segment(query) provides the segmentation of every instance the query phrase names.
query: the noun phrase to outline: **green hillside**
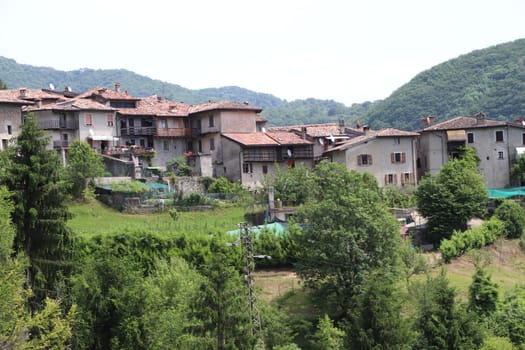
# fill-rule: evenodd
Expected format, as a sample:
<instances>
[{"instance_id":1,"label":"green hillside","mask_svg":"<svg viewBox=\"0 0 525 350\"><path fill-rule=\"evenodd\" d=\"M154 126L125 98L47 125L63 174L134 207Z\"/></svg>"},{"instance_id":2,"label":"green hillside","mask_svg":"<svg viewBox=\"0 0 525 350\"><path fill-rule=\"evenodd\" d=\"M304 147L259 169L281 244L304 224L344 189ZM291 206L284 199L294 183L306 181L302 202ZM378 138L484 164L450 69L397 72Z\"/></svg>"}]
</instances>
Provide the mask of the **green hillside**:
<instances>
[{"instance_id":1,"label":"green hillside","mask_svg":"<svg viewBox=\"0 0 525 350\"><path fill-rule=\"evenodd\" d=\"M239 102L246 101L253 105L264 108L263 114L269 121L270 125L281 125L297 123L332 122L341 119L349 120L351 116L358 114L362 116L365 110L358 104L351 107L347 107L341 103L316 99L300 100L289 102L267 93L261 93L235 86L194 90L188 89L178 85L149 78L124 69L114 69L96 70L87 68L71 71L62 71L46 67L37 67L25 64L19 64L14 60L0 56L0 79L10 88L26 87L31 88L49 88L51 83L57 90L61 90L68 86L78 93L97 86L112 88L116 82L121 83L122 87L134 96L143 97L156 94L176 101L180 101L191 104L203 103L209 101L227 100Z\"/></svg>"},{"instance_id":2,"label":"green hillside","mask_svg":"<svg viewBox=\"0 0 525 350\"><path fill-rule=\"evenodd\" d=\"M413 130L420 128L420 119L431 114L437 117L438 122L462 115L473 115L478 112L484 112L490 119L513 120L516 116L525 116L525 38L511 42L498 45L466 54L438 65L417 75L408 83L399 88L386 99L375 105L366 115L366 119L373 128L390 127Z\"/></svg>"}]
</instances>

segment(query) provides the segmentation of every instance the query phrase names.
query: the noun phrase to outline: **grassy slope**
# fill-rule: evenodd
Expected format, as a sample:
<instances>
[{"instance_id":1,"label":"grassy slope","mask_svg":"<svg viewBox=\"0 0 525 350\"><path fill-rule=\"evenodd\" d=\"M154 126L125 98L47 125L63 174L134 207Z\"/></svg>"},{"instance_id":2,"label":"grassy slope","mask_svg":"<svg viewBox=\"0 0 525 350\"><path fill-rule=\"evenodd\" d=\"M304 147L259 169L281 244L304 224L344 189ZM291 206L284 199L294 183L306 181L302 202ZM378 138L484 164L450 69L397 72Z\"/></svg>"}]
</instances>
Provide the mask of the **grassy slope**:
<instances>
[{"instance_id":1,"label":"grassy slope","mask_svg":"<svg viewBox=\"0 0 525 350\"><path fill-rule=\"evenodd\" d=\"M69 208L74 217L67 223L76 235L89 236L100 234L104 234L121 233L128 230L137 231L145 231L154 232L168 236L179 233L189 232L197 234L201 233L224 232L235 229L237 223L244 221L242 208L229 208L219 209L208 212L179 212L179 217L174 221L167 212L147 215L133 214L122 213L118 211L110 209L99 203L95 202L90 204L72 204Z\"/></svg>"}]
</instances>

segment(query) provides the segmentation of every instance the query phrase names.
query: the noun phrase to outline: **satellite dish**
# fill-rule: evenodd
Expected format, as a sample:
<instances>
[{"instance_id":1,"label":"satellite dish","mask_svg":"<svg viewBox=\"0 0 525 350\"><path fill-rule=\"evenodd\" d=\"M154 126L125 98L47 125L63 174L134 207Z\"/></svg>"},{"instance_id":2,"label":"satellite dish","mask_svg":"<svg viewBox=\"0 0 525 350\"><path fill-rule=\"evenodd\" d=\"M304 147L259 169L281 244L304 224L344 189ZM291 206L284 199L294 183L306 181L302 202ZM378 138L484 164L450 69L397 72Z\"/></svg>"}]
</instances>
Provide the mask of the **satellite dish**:
<instances>
[{"instance_id":1,"label":"satellite dish","mask_svg":"<svg viewBox=\"0 0 525 350\"><path fill-rule=\"evenodd\" d=\"M290 158L292 156L292 152L291 149L287 149L287 153Z\"/></svg>"},{"instance_id":2,"label":"satellite dish","mask_svg":"<svg viewBox=\"0 0 525 350\"><path fill-rule=\"evenodd\" d=\"M94 136L95 133L94 133L93 129L90 128L89 130L89 134L92 136Z\"/></svg>"},{"instance_id":3,"label":"satellite dish","mask_svg":"<svg viewBox=\"0 0 525 350\"><path fill-rule=\"evenodd\" d=\"M262 127L261 130L264 134L266 132L266 128L264 127Z\"/></svg>"},{"instance_id":4,"label":"satellite dish","mask_svg":"<svg viewBox=\"0 0 525 350\"><path fill-rule=\"evenodd\" d=\"M55 90L55 87L53 83L49 83L49 89L51 90Z\"/></svg>"},{"instance_id":5,"label":"satellite dish","mask_svg":"<svg viewBox=\"0 0 525 350\"><path fill-rule=\"evenodd\" d=\"M333 144L335 141L335 140L334 136L330 134L329 139Z\"/></svg>"},{"instance_id":6,"label":"satellite dish","mask_svg":"<svg viewBox=\"0 0 525 350\"><path fill-rule=\"evenodd\" d=\"M320 145L324 145L324 140L320 138L319 140L318 138L318 141Z\"/></svg>"}]
</instances>

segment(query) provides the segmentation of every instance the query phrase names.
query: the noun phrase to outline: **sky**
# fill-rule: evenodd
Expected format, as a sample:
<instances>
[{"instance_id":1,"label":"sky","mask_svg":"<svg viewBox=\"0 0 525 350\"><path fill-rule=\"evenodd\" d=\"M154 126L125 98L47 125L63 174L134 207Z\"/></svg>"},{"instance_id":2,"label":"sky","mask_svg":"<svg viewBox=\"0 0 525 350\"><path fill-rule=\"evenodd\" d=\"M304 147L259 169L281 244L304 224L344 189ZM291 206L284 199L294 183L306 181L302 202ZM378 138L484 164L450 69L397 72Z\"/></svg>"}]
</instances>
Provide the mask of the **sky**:
<instances>
[{"instance_id":1,"label":"sky","mask_svg":"<svg viewBox=\"0 0 525 350\"><path fill-rule=\"evenodd\" d=\"M193 89L229 86L237 86L263 93L269 93L286 100L313 98L334 100L348 105L385 98L419 73L445 61L473 51L525 37L525 0L515 0L258 0L93 0L89 1L41 0L0 0L0 55L24 64L49 67L67 71L83 68L102 69L126 69L141 75Z\"/></svg>"}]
</instances>

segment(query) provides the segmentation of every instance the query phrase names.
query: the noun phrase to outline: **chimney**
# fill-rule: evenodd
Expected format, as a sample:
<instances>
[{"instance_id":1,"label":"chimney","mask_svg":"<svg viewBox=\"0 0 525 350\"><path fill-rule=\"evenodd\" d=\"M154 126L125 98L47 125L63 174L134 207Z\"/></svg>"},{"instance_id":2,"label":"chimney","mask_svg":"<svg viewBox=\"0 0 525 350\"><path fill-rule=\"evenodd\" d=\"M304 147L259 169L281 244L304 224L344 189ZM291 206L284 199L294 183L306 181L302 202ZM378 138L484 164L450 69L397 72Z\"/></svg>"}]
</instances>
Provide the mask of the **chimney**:
<instances>
[{"instance_id":1,"label":"chimney","mask_svg":"<svg viewBox=\"0 0 525 350\"><path fill-rule=\"evenodd\" d=\"M523 118L519 117L515 119L515 123L521 125L525 125L525 120L524 122Z\"/></svg>"},{"instance_id":2,"label":"chimney","mask_svg":"<svg viewBox=\"0 0 525 350\"><path fill-rule=\"evenodd\" d=\"M116 92L120 92L120 90L121 84L117 82L116 84L115 82L115 90Z\"/></svg>"},{"instance_id":3,"label":"chimney","mask_svg":"<svg viewBox=\"0 0 525 350\"><path fill-rule=\"evenodd\" d=\"M20 97L24 98L26 97L27 89L25 88L21 88L20 87L19 92Z\"/></svg>"},{"instance_id":4,"label":"chimney","mask_svg":"<svg viewBox=\"0 0 525 350\"><path fill-rule=\"evenodd\" d=\"M301 129L301 137L302 139L306 139L307 132L307 128L304 126L302 126Z\"/></svg>"},{"instance_id":5,"label":"chimney","mask_svg":"<svg viewBox=\"0 0 525 350\"><path fill-rule=\"evenodd\" d=\"M341 119L338 121L339 129L340 134L344 134L345 130L345 123L344 119Z\"/></svg>"},{"instance_id":6,"label":"chimney","mask_svg":"<svg viewBox=\"0 0 525 350\"><path fill-rule=\"evenodd\" d=\"M435 119L435 117L434 115L430 115L426 117L421 119L422 126L425 128L426 127L431 126Z\"/></svg>"},{"instance_id":7,"label":"chimney","mask_svg":"<svg viewBox=\"0 0 525 350\"><path fill-rule=\"evenodd\" d=\"M365 136L367 135L369 131L369 127L368 125L364 125L363 127L363 131Z\"/></svg>"},{"instance_id":8,"label":"chimney","mask_svg":"<svg viewBox=\"0 0 525 350\"><path fill-rule=\"evenodd\" d=\"M485 121L485 114L481 112L480 112L475 115L476 120L476 124L483 124Z\"/></svg>"}]
</instances>

